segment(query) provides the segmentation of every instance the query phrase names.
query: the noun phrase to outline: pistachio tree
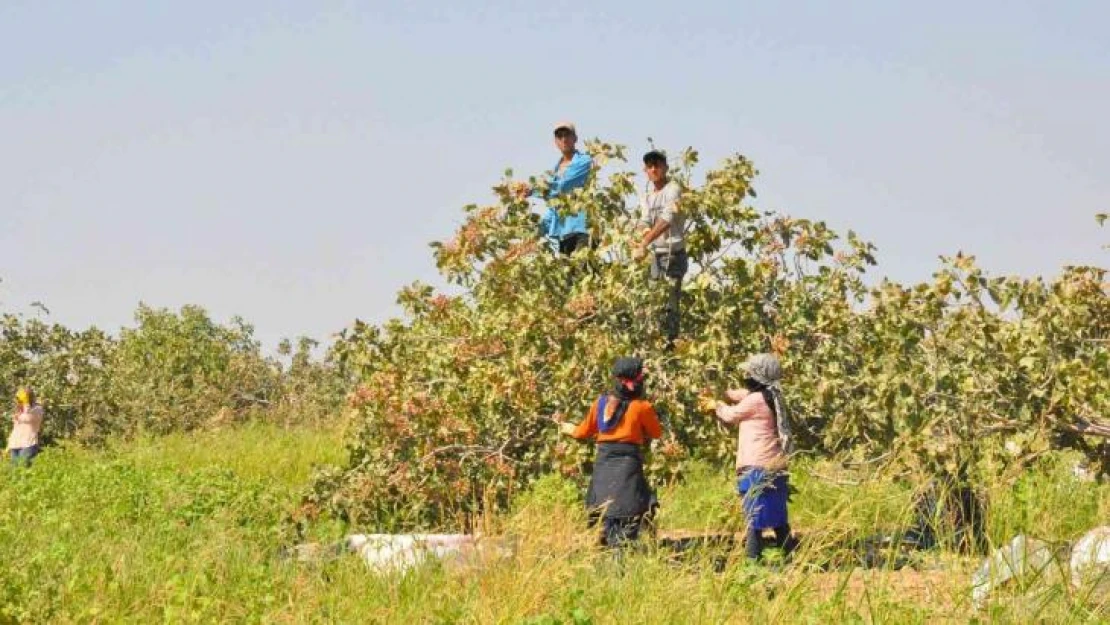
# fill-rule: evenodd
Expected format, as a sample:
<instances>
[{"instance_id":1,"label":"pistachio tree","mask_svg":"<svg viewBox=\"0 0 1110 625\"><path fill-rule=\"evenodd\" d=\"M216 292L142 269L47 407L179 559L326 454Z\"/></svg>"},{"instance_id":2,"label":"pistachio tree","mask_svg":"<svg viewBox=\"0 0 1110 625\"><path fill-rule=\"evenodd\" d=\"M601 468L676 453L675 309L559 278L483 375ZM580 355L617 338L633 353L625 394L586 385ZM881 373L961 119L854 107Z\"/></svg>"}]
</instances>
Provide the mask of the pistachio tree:
<instances>
[{"instance_id":1,"label":"pistachio tree","mask_svg":"<svg viewBox=\"0 0 1110 625\"><path fill-rule=\"evenodd\" d=\"M875 247L852 232L841 235L819 220L757 210L752 204L755 167L741 154L724 159L696 187L689 182L699 155L689 148L677 156L674 174L682 185L691 268L683 287L682 335L669 350L659 324L667 285L650 280L645 263L629 255L630 243L642 232L635 224L635 175L621 169L624 148L593 140L587 145L598 166L585 187L552 201L562 213L587 211L594 245L566 257L553 254L537 237L535 209L515 194L510 171L494 188L496 202L464 207L462 223L452 236L431 246L447 288L412 283L397 294L405 315L378 326L355 322L332 347L331 355L353 381L348 403L355 416L348 464L321 472L306 502L306 514L330 511L358 524L386 529L463 526L476 513L505 506L514 492L549 471L580 478L587 472L590 449L558 437L557 421L582 419L592 401L610 386L609 366L620 355L635 354L646 359L649 396L665 419L666 432L649 457L653 479L673 479L694 456L727 466L735 449L734 435L697 409L699 396L740 382L739 363L751 352L771 351L783 358L790 411L803 453L852 455L861 460L887 457L932 475L1019 463L1051 445L1076 447L1105 459L1107 446L1096 436L1110 401L1110 304L1105 269L1071 266L1052 279L989 276L965 253L943 259L931 281L908 286L864 275L875 262Z\"/></svg>"}]
</instances>

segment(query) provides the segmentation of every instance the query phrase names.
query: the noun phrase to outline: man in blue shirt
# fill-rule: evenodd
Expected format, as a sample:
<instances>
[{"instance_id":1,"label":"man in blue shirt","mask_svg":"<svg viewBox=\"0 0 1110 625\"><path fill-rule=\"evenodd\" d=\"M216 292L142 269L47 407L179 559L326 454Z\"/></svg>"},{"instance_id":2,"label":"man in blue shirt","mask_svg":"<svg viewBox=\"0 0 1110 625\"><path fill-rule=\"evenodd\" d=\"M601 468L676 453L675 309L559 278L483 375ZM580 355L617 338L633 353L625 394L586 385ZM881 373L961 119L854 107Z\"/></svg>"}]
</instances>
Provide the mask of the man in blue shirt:
<instances>
[{"instance_id":1,"label":"man in blue shirt","mask_svg":"<svg viewBox=\"0 0 1110 625\"><path fill-rule=\"evenodd\" d=\"M556 124L554 131L554 143L562 155L548 179L548 189L545 195L526 185L519 187L519 191L523 196L528 194L548 200L570 192L585 185L593 165L592 157L575 149L577 138L575 125L567 120ZM540 223L541 235L547 239L552 248L562 254L570 254L580 247L585 246L589 240L585 210L562 218L554 207L548 205Z\"/></svg>"}]
</instances>

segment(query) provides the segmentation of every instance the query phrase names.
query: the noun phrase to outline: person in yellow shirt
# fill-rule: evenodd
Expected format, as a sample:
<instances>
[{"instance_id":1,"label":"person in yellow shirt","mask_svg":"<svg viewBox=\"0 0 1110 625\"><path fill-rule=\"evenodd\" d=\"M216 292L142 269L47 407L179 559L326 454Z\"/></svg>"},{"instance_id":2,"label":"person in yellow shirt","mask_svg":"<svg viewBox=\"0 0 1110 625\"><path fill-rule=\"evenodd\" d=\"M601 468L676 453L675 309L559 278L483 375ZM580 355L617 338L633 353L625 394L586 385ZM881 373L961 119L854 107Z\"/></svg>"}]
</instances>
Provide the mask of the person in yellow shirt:
<instances>
[{"instance_id":1,"label":"person in yellow shirt","mask_svg":"<svg viewBox=\"0 0 1110 625\"><path fill-rule=\"evenodd\" d=\"M6 449L10 454L12 466L17 466L21 465L30 466L32 460L39 452L39 437L44 417L44 409L37 403L34 391L28 387L21 387L16 394L16 409L12 417L12 429L8 439Z\"/></svg>"},{"instance_id":2,"label":"person in yellow shirt","mask_svg":"<svg viewBox=\"0 0 1110 625\"><path fill-rule=\"evenodd\" d=\"M602 543L615 548L637 539L645 515L650 512L654 498L644 474L642 446L651 440L660 438L662 433L658 415L650 402L644 398L644 374L642 360L625 356L617 360L613 369L616 385L612 392L604 394L592 405L585 419L580 424L562 423L561 429L563 433L579 440L596 439L597 451L586 500L592 526L602 521Z\"/></svg>"}]
</instances>

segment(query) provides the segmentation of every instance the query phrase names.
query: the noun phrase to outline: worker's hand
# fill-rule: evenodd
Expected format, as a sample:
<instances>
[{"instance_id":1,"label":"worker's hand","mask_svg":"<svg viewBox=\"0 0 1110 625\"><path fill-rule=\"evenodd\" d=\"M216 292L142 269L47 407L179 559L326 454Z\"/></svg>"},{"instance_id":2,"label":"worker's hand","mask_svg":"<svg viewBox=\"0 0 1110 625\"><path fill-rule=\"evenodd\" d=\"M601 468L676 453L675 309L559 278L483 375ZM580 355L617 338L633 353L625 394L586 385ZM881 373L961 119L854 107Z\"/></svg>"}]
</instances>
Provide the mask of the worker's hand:
<instances>
[{"instance_id":1,"label":"worker's hand","mask_svg":"<svg viewBox=\"0 0 1110 625\"><path fill-rule=\"evenodd\" d=\"M567 422L564 422L559 425L559 430L563 435L572 436L576 428L575 424Z\"/></svg>"},{"instance_id":2,"label":"worker's hand","mask_svg":"<svg viewBox=\"0 0 1110 625\"><path fill-rule=\"evenodd\" d=\"M634 245L631 251L632 259L636 261L640 261L645 257L647 252L646 247L640 244Z\"/></svg>"},{"instance_id":3,"label":"worker's hand","mask_svg":"<svg viewBox=\"0 0 1110 625\"><path fill-rule=\"evenodd\" d=\"M699 411L708 413L715 412L720 402L712 396L706 395L701 395L698 399L698 407Z\"/></svg>"}]
</instances>

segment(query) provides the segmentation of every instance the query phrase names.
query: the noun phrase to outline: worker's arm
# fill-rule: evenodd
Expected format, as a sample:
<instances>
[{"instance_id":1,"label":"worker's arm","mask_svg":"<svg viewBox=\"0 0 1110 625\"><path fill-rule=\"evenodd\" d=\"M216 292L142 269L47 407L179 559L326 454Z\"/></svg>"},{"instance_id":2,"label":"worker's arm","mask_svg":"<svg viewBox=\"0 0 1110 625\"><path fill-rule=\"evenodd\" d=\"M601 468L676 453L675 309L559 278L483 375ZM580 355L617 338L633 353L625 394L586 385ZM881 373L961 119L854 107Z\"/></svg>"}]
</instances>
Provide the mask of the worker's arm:
<instances>
[{"instance_id":1,"label":"worker's arm","mask_svg":"<svg viewBox=\"0 0 1110 625\"><path fill-rule=\"evenodd\" d=\"M15 416L14 422L16 423L37 425L42 423L42 409L36 406L26 411L18 413Z\"/></svg>"},{"instance_id":2,"label":"worker's arm","mask_svg":"<svg viewBox=\"0 0 1110 625\"><path fill-rule=\"evenodd\" d=\"M670 223L662 219L657 219L653 226L643 234L639 247L646 248L654 241L669 229Z\"/></svg>"},{"instance_id":3,"label":"worker's arm","mask_svg":"<svg viewBox=\"0 0 1110 625\"><path fill-rule=\"evenodd\" d=\"M596 402L590 409L584 420L576 426L570 423L564 423L560 426L560 430L565 434L579 440L587 439L597 434Z\"/></svg>"},{"instance_id":4,"label":"worker's arm","mask_svg":"<svg viewBox=\"0 0 1110 625\"><path fill-rule=\"evenodd\" d=\"M641 424L646 438L651 439L660 439L662 436L662 428L657 414L653 406L648 405L641 415Z\"/></svg>"},{"instance_id":5,"label":"worker's arm","mask_svg":"<svg viewBox=\"0 0 1110 625\"><path fill-rule=\"evenodd\" d=\"M755 416L756 412L757 403L750 400L751 394L738 403L734 404L729 404L725 402L717 402L715 412L718 419L724 423L731 425L736 424L743 420L751 418Z\"/></svg>"}]
</instances>

